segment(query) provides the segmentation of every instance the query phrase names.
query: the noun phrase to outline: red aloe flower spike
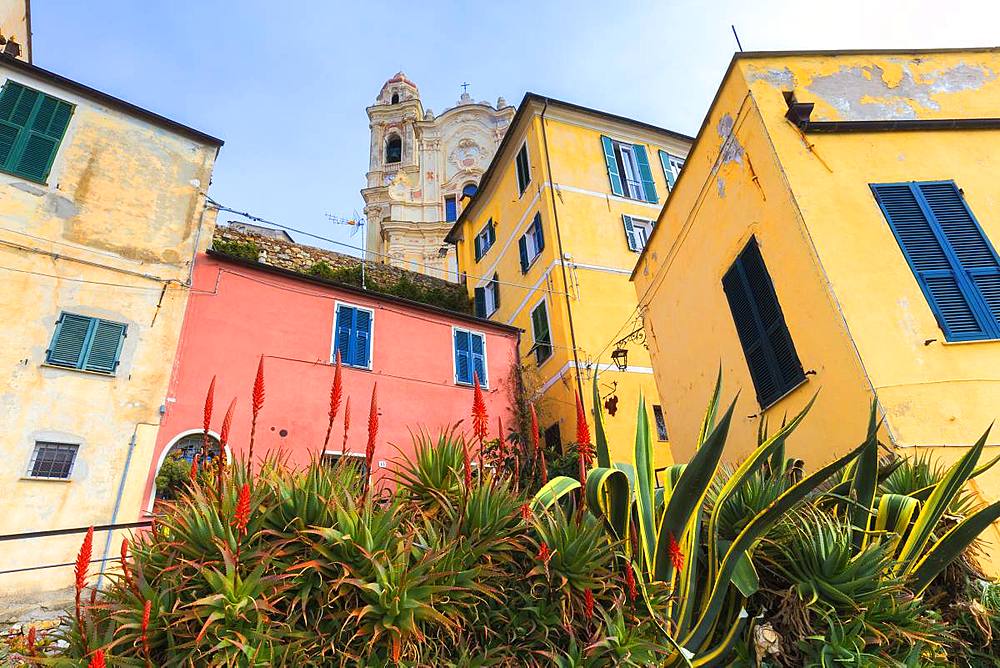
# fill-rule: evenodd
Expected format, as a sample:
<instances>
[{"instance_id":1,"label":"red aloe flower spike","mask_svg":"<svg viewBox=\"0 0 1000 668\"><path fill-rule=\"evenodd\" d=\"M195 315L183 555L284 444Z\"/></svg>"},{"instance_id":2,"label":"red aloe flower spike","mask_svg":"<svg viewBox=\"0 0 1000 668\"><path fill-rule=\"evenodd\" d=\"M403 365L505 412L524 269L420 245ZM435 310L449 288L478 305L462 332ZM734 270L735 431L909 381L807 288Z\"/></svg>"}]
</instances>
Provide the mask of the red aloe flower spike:
<instances>
[{"instance_id":1,"label":"red aloe flower spike","mask_svg":"<svg viewBox=\"0 0 1000 668\"><path fill-rule=\"evenodd\" d=\"M473 433L478 442L479 448L479 463L481 470L483 465L482 458L482 449L483 443L488 434L488 416L477 372L474 370L474 397L472 413L473 417Z\"/></svg>"},{"instance_id":2,"label":"red aloe flower spike","mask_svg":"<svg viewBox=\"0 0 1000 668\"><path fill-rule=\"evenodd\" d=\"M244 483L239 492L233 518L230 524L237 529L238 536L247 534L247 526L249 521L250 509L250 488L248 483Z\"/></svg>"},{"instance_id":3,"label":"red aloe flower spike","mask_svg":"<svg viewBox=\"0 0 1000 668\"><path fill-rule=\"evenodd\" d=\"M588 619L592 619L594 612L594 605L595 603L593 593L591 589L587 588L584 592L585 614Z\"/></svg>"},{"instance_id":4,"label":"red aloe flower spike","mask_svg":"<svg viewBox=\"0 0 1000 668\"><path fill-rule=\"evenodd\" d=\"M129 545L127 536L122 539L121 550L121 566L124 579L127 587L133 590L136 588L131 575L128 564L128 549Z\"/></svg>"},{"instance_id":5,"label":"red aloe flower spike","mask_svg":"<svg viewBox=\"0 0 1000 668\"><path fill-rule=\"evenodd\" d=\"M35 656L35 648L36 636L37 632L35 627L33 625L29 630L27 636L27 650L28 656L33 657Z\"/></svg>"},{"instance_id":6,"label":"red aloe flower spike","mask_svg":"<svg viewBox=\"0 0 1000 668\"><path fill-rule=\"evenodd\" d=\"M399 636L393 633L392 640L392 649L393 661L398 664L400 660L401 652L401 645Z\"/></svg>"},{"instance_id":7,"label":"red aloe flower spike","mask_svg":"<svg viewBox=\"0 0 1000 668\"><path fill-rule=\"evenodd\" d=\"M671 532L668 536L668 553L671 563L675 570L679 571L683 569L685 561L685 556L680 546Z\"/></svg>"},{"instance_id":8,"label":"red aloe flower spike","mask_svg":"<svg viewBox=\"0 0 1000 668\"><path fill-rule=\"evenodd\" d=\"M344 433L342 450L345 454L348 450L347 449L348 437L350 425L350 396L348 396L345 406L344 421Z\"/></svg>"},{"instance_id":9,"label":"red aloe flower spike","mask_svg":"<svg viewBox=\"0 0 1000 668\"><path fill-rule=\"evenodd\" d=\"M248 458L248 463L252 466L256 424L258 415L264 403L265 392L263 358L263 355L261 355L255 380L252 393L252 419Z\"/></svg>"},{"instance_id":10,"label":"red aloe flower spike","mask_svg":"<svg viewBox=\"0 0 1000 668\"><path fill-rule=\"evenodd\" d=\"M539 551L537 557L543 564L546 573L548 576L548 568L549 562L552 556L551 550L545 542L542 542L539 547Z\"/></svg>"},{"instance_id":11,"label":"red aloe flower spike","mask_svg":"<svg viewBox=\"0 0 1000 668\"><path fill-rule=\"evenodd\" d=\"M335 368L335 372L330 394L330 402L328 427L324 443L324 451L328 445L333 426L342 398L342 375L341 354L339 348L336 352Z\"/></svg>"},{"instance_id":12,"label":"red aloe flower spike","mask_svg":"<svg viewBox=\"0 0 1000 668\"><path fill-rule=\"evenodd\" d=\"M210 425L214 407L214 395L216 380L216 376L213 376L205 400L203 418L203 443L202 454L207 455L209 451L209 435Z\"/></svg>"},{"instance_id":13,"label":"red aloe flower spike","mask_svg":"<svg viewBox=\"0 0 1000 668\"><path fill-rule=\"evenodd\" d=\"M150 651L148 635L148 631L150 622L151 610L151 601L145 599L141 626L141 638L147 661L150 661Z\"/></svg>"},{"instance_id":14,"label":"red aloe flower spike","mask_svg":"<svg viewBox=\"0 0 1000 668\"><path fill-rule=\"evenodd\" d=\"M196 483L198 474L198 469L200 454L195 454L192 460L191 466L189 472L189 482L193 485Z\"/></svg>"},{"instance_id":15,"label":"red aloe flower spike","mask_svg":"<svg viewBox=\"0 0 1000 668\"><path fill-rule=\"evenodd\" d=\"M75 566L75 613L81 636L81 640L85 654L88 650L86 631L82 615L81 595L86 585L87 572L92 556L93 535L94 530L92 525L88 530L78 553Z\"/></svg>"},{"instance_id":16,"label":"red aloe flower spike","mask_svg":"<svg viewBox=\"0 0 1000 668\"><path fill-rule=\"evenodd\" d=\"M525 522L529 521L532 517L532 510L530 504L525 503L520 506L520 513L521 517Z\"/></svg>"},{"instance_id":17,"label":"red aloe flower spike","mask_svg":"<svg viewBox=\"0 0 1000 668\"><path fill-rule=\"evenodd\" d=\"M94 652L94 653L89 664L89 668L106 668L105 656L103 650L99 649Z\"/></svg>"},{"instance_id":18,"label":"red aloe flower spike","mask_svg":"<svg viewBox=\"0 0 1000 668\"><path fill-rule=\"evenodd\" d=\"M231 402L224 417L220 433L220 447L217 459L217 487L221 496L221 490L225 466L227 457L226 452L226 448L228 444L234 412L236 404L236 398L234 397Z\"/></svg>"},{"instance_id":19,"label":"red aloe flower spike","mask_svg":"<svg viewBox=\"0 0 1000 668\"><path fill-rule=\"evenodd\" d=\"M576 398L577 420L577 443L580 474L580 481L582 486L586 486L586 474L592 464L593 448L590 442L590 432L582 402L578 392Z\"/></svg>"},{"instance_id":20,"label":"red aloe flower spike","mask_svg":"<svg viewBox=\"0 0 1000 668\"><path fill-rule=\"evenodd\" d=\"M373 387L369 418L368 423L368 437L365 454L366 464L366 477L364 483L362 499L362 505L366 499L368 494L370 481L372 474L372 468L379 422L378 417L377 394L377 382Z\"/></svg>"},{"instance_id":21,"label":"red aloe flower spike","mask_svg":"<svg viewBox=\"0 0 1000 668\"><path fill-rule=\"evenodd\" d=\"M634 604L638 594L634 575L631 564L629 561L626 565L625 574L626 589L630 603Z\"/></svg>"}]
</instances>

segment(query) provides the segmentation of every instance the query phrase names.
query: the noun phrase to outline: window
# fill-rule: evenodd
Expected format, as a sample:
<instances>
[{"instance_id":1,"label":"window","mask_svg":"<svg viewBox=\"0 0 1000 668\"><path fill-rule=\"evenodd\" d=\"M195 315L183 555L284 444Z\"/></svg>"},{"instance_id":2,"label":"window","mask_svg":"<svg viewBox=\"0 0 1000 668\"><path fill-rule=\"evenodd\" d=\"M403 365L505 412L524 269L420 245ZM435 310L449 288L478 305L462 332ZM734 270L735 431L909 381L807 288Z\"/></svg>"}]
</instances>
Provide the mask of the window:
<instances>
[{"instance_id":1,"label":"window","mask_svg":"<svg viewBox=\"0 0 1000 668\"><path fill-rule=\"evenodd\" d=\"M173 457L184 460L191 463L196 455L199 455L202 462L207 458L203 452L205 445L205 438L203 433L191 433L178 439L171 448L168 457ZM208 445L207 460L214 460L220 451L220 442L213 436L209 434L208 441Z\"/></svg>"},{"instance_id":2,"label":"window","mask_svg":"<svg viewBox=\"0 0 1000 668\"><path fill-rule=\"evenodd\" d=\"M391 97L391 104L398 104L400 100L399 95L398 93L393 93Z\"/></svg>"},{"instance_id":3,"label":"window","mask_svg":"<svg viewBox=\"0 0 1000 668\"><path fill-rule=\"evenodd\" d=\"M516 171L519 193L519 195L524 193L531 179L527 147L525 142L522 146L516 157Z\"/></svg>"},{"instance_id":4,"label":"window","mask_svg":"<svg viewBox=\"0 0 1000 668\"><path fill-rule=\"evenodd\" d=\"M550 452L562 452L562 444L559 423L554 423L545 429L543 433L545 446Z\"/></svg>"},{"instance_id":5,"label":"window","mask_svg":"<svg viewBox=\"0 0 1000 668\"><path fill-rule=\"evenodd\" d=\"M658 202L655 186L648 160L645 146L640 144L630 144L614 140L606 136L601 136L606 165L613 194L652 203Z\"/></svg>"},{"instance_id":6,"label":"window","mask_svg":"<svg viewBox=\"0 0 1000 668\"><path fill-rule=\"evenodd\" d=\"M543 299L533 310L531 314L532 328L534 344L532 348L535 354L536 364L540 365L552 355L552 348L551 337L546 303Z\"/></svg>"},{"instance_id":7,"label":"window","mask_svg":"<svg viewBox=\"0 0 1000 668\"><path fill-rule=\"evenodd\" d=\"M871 188L923 293L948 341L962 341L1000 338L1000 259L964 200L961 192L953 181L886 184L873 184Z\"/></svg>"},{"instance_id":8,"label":"window","mask_svg":"<svg viewBox=\"0 0 1000 668\"><path fill-rule=\"evenodd\" d=\"M343 461L345 465L355 468L361 478L365 477L367 470L366 459L362 456L357 454L349 453L345 454L341 452L324 452L321 456L320 462L324 467L333 468L339 465Z\"/></svg>"},{"instance_id":9,"label":"window","mask_svg":"<svg viewBox=\"0 0 1000 668\"><path fill-rule=\"evenodd\" d=\"M0 170L40 182L45 181L74 109L73 105L24 86L8 79L0 93Z\"/></svg>"},{"instance_id":10,"label":"window","mask_svg":"<svg viewBox=\"0 0 1000 668\"><path fill-rule=\"evenodd\" d=\"M337 351L341 353L342 364L359 368L371 369L371 343L373 323L373 311L363 308L339 303L336 308L335 340L334 359Z\"/></svg>"},{"instance_id":11,"label":"window","mask_svg":"<svg viewBox=\"0 0 1000 668\"><path fill-rule=\"evenodd\" d=\"M652 408L658 441L668 441L668 436L667 429L664 415L662 407L659 405L653 405Z\"/></svg>"},{"instance_id":12,"label":"window","mask_svg":"<svg viewBox=\"0 0 1000 668\"><path fill-rule=\"evenodd\" d=\"M524 235L519 239L519 244L520 264L522 273L526 273L528 269L540 254L544 248L544 237L540 213L536 213L532 223L528 228Z\"/></svg>"},{"instance_id":13,"label":"window","mask_svg":"<svg viewBox=\"0 0 1000 668\"><path fill-rule=\"evenodd\" d=\"M476 261L478 263L495 242L495 227L491 218L474 240L475 256Z\"/></svg>"},{"instance_id":14,"label":"window","mask_svg":"<svg viewBox=\"0 0 1000 668\"><path fill-rule=\"evenodd\" d=\"M63 312L57 321L52 341L46 353L46 363L51 365L109 374L113 374L117 368L127 326L121 323L70 313Z\"/></svg>"},{"instance_id":15,"label":"window","mask_svg":"<svg viewBox=\"0 0 1000 668\"><path fill-rule=\"evenodd\" d=\"M642 251L651 236L654 224L652 220L638 218L623 214L623 219L627 244L630 250L638 252Z\"/></svg>"},{"instance_id":16,"label":"window","mask_svg":"<svg viewBox=\"0 0 1000 668\"><path fill-rule=\"evenodd\" d=\"M670 154L663 150L659 150L659 156L664 174L667 182L668 190L672 190L682 168L684 163L684 159Z\"/></svg>"},{"instance_id":17,"label":"window","mask_svg":"<svg viewBox=\"0 0 1000 668\"><path fill-rule=\"evenodd\" d=\"M456 196L450 195L445 197L445 218L446 222L454 222L457 218L457 209Z\"/></svg>"},{"instance_id":18,"label":"window","mask_svg":"<svg viewBox=\"0 0 1000 668\"><path fill-rule=\"evenodd\" d=\"M471 198L475 196L478 190L478 186L474 183L469 183L464 186L462 190L462 194L463 198Z\"/></svg>"},{"instance_id":19,"label":"window","mask_svg":"<svg viewBox=\"0 0 1000 668\"><path fill-rule=\"evenodd\" d=\"M27 471L27 476L32 478L53 479L69 479L71 476L79 445L47 442L36 442Z\"/></svg>"},{"instance_id":20,"label":"window","mask_svg":"<svg viewBox=\"0 0 1000 668\"><path fill-rule=\"evenodd\" d=\"M723 285L761 408L767 408L806 379L783 316L781 308L755 238L752 237L723 278Z\"/></svg>"},{"instance_id":21,"label":"window","mask_svg":"<svg viewBox=\"0 0 1000 668\"><path fill-rule=\"evenodd\" d=\"M475 373L483 387L488 387L485 345L485 338L483 334L462 329L453 328L455 375L455 383L462 385L474 385L473 373Z\"/></svg>"},{"instance_id":22,"label":"window","mask_svg":"<svg viewBox=\"0 0 1000 668\"><path fill-rule=\"evenodd\" d=\"M499 307L500 303L499 284L498 274L496 272L492 279L484 286L475 288L474 292L475 296L475 313L478 317L487 318L493 315Z\"/></svg>"},{"instance_id":23,"label":"window","mask_svg":"<svg viewBox=\"0 0 1000 668\"><path fill-rule=\"evenodd\" d=\"M393 134L388 139L386 144L385 163L397 163L401 162L402 141L399 135Z\"/></svg>"}]
</instances>

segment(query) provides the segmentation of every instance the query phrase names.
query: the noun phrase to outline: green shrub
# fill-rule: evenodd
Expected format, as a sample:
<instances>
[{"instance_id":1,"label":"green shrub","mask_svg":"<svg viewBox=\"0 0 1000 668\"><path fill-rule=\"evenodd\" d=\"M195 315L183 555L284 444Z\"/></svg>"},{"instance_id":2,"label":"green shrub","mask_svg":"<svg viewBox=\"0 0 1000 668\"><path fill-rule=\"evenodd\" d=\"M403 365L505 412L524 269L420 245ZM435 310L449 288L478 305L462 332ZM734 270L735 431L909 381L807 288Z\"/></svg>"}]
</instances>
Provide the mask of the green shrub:
<instances>
[{"instance_id":1,"label":"green shrub","mask_svg":"<svg viewBox=\"0 0 1000 668\"><path fill-rule=\"evenodd\" d=\"M165 459L155 479L156 490L158 499L171 500L176 499L187 483L189 478L191 464L179 456L170 455Z\"/></svg>"},{"instance_id":2,"label":"green shrub","mask_svg":"<svg viewBox=\"0 0 1000 668\"><path fill-rule=\"evenodd\" d=\"M212 241L212 249L217 252L234 257L256 262L259 258L260 250L257 244L251 241L226 240L217 238Z\"/></svg>"}]
</instances>

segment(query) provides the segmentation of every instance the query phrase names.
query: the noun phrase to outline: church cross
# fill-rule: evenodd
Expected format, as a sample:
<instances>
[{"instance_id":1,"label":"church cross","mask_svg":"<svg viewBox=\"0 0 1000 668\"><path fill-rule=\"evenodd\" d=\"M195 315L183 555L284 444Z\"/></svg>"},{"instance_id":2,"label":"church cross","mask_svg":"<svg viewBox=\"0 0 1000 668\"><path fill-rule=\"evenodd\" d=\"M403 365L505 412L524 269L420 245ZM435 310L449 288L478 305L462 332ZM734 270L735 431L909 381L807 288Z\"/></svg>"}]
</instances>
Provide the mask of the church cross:
<instances>
[{"instance_id":1,"label":"church cross","mask_svg":"<svg viewBox=\"0 0 1000 668\"><path fill-rule=\"evenodd\" d=\"M466 82L460 85L463 89L463 93L467 93L467 88L468 88L470 84Z\"/></svg>"}]
</instances>

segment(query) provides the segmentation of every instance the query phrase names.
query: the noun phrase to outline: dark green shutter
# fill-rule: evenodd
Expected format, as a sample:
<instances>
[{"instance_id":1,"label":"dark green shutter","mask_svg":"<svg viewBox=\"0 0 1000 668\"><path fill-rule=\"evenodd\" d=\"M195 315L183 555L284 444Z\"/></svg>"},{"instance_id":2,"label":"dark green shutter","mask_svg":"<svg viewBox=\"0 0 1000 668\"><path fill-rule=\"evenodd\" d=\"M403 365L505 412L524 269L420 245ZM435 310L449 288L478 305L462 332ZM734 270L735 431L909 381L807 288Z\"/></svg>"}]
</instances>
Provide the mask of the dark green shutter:
<instances>
[{"instance_id":1,"label":"dark green shutter","mask_svg":"<svg viewBox=\"0 0 1000 668\"><path fill-rule=\"evenodd\" d=\"M45 181L73 111L73 105L8 80L0 94L0 164L4 170L36 181Z\"/></svg>"},{"instance_id":2,"label":"dark green shutter","mask_svg":"<svg viewBox=\"0 0 1000 668\"><path fill-rule=\"evenodd\" d=\"M523 274L527 272L528 266L528 258L527 251L526 236L521 236L518 243L519 249L520 267Z\"/></svg>"},{"instance_id":3,"label":"dark green shutter","mask_svg":"<svg viewBox=\"0 0 1000 668\"><path fill-rule=\"evenodd\" d=\"M545 302L543 300L532 312L532 325L536 363L541 364L551 355L552 349Z\"/></svg>"},{"instance_id":4,"label":"dark green shutter","mask_svg":"<svg viewBox=\"0 0 1000 668\"><path fill-rule=\"evenodd\" d=\"M609 137L601 135L601 140L611 187L612 193L619 196L623 196L624 194L622 179L619 171L613 143Z\"/></svg>"},{"instance_id":5,"label":"dark green shutter","mask_svg":"<svg viewBox=\"0 0 1000 668\"><path fill-rule=\"evenodd\" d=\"M641 250L632 222L632 217L626 214L622 214L628 248L633 251L639 252Z\"/></svg>"},{"instance_id":6,"label":"dark green shutter","mask_svg":"<svg viewBox=\"0 0 1000 668\"><path fill-rule=\"evenodd\" d=\"M486 317L485 293L485 287L476 287L474 290L474 298L475 314L477 317L484 318Z\"/></svg>"},{"instance_id":7,"label":"dark green shutter","mask_svg":"<svg viewBox=\"0 0 1000 668\"><path fill-rule=\"evenodd\" d=\"M494 303L494 309L498 310L500 306L500 284L498 276L498 273L495 273L492 280Z\"/></svg>"},{"instance_id":8,"label":"dark green shutter","mask_svg":"<svg viewBox=\"0 0 1000 668\"><path fill-rule=\"evenodd\" d=\"M722 279L723 285L761 408L767 408L804 380L805 376L783 316L781 308L755 238L751 239Z\"/></svg>"},{"instance_id":9,"label":"dark green shutter","mask_svg":"<svg viewBox=\"0 0 1000 668\"><path fill-rule=\"evenodd\" d=\"M639 168L639 173L644 193L645 201L652 203L658 203L658 199L655 186L646 151L645 146L640 144L634 144L633 148Z\"/></svg>"},{"instance_id":10,"label":"dark green shutter","mask_svg":"<svg viewBox=\"0 0 1000 668\"><path fill-rule=\"evenodd\" d=\"M659 150L659 156L666 181L668 186L668 190L672 190L676 179L670 164L670 155L665 151Z\"/></svg>"},{"instance_id":11,"label":"dark green shutter","mask_svg":"<svg viewBox=\"0 0 1000 668\"><path fill-rule=\"evenodd\" d=\"M112 373L116 370L121 349L126 333L126 324L102 320L96 320L93 326L92 337L84 365L85 370L108 373Z\"/></svg>"},{"instance_id":12,"label":"dark green shutter","mask_svg":"<svg viewBox=\"0 0 1000 668\"><path fill-rule=\"evenodd\" d=\"M68 313L63 313L58 320L46 360L48 364L80 368L88 340L92 318Z\"/></svg>"}]
</instances>

